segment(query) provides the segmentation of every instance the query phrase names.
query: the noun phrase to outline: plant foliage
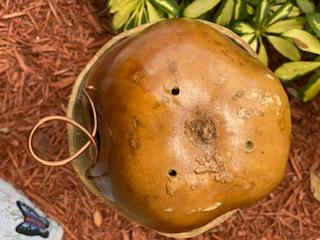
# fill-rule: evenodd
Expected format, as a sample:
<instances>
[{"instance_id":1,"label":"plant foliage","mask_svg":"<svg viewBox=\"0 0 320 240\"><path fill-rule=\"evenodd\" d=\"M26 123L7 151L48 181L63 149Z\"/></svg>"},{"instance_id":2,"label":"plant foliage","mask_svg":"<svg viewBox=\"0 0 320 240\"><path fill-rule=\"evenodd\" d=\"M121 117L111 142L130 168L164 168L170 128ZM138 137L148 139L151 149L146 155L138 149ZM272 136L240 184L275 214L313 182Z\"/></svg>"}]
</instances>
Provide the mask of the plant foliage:
<instances>
[{"instance_id":1,"label":"plant foliage","mask_svg":"<svg viewBox=\"0 0 320 240\"><path fill-rule=\"evenodd\" d=\"M276 75L285 83L291 83L305 74L310 79L308 83L298 91L297 96L304 101L308 101L317 95L320 91L320 2L316 0L200 0L109 0L108 5L110 12L113 13L113 27L118 31L126 30L148 22L155 22L167 18L179 17L196 18L208 20L229 28L239 34L256 52L261 62L268 66L270 62L270 57L267 50L271 47L290 61L278 67L275 71Z\"/></svg>"}]
</instances>

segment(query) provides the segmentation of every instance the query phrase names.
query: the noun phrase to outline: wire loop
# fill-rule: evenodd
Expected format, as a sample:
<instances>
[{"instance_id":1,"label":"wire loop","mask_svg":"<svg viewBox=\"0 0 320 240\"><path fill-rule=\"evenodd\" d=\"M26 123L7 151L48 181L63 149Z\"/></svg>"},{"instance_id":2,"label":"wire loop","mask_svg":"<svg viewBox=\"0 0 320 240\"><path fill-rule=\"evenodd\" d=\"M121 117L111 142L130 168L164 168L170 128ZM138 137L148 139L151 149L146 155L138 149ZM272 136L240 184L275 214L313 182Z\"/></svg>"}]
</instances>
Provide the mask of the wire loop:
<instances>
[{"instance_id":1,"label":"wire loop","mask_svg":"<svg viewBox=\"0 0 320 240\"><path fill-rule=\"evenodd\" d=\"M33 127L29 135L28 142L28 148L31 155L34 159L41 163L45 165L54 167L59 166L63 166L72 162L78 157L92 145L94 152L94 157L89 167L86 171L85 175L88 179L93 180L99 180L107 174L105 174L98 176L93 176L92 173L94 167L95 167L98 157L98 147L95 138L97 131L97 116L95 107L93 101L85 89L83 91L90 104L92 110L93 118L93 129L91 133L81 125L74 120L63 116L54 115L45 117L39 120L37 124ZM76 152L72 155L62 160L56 161L49 161L38 156L35 152L32 143L32 141L36 131L44 124L52 121L60 121L68 123L80 129L89 139L84 146L83 146ZM89 86L87 89L91 89Z\"/></svg>"}]
</instances>

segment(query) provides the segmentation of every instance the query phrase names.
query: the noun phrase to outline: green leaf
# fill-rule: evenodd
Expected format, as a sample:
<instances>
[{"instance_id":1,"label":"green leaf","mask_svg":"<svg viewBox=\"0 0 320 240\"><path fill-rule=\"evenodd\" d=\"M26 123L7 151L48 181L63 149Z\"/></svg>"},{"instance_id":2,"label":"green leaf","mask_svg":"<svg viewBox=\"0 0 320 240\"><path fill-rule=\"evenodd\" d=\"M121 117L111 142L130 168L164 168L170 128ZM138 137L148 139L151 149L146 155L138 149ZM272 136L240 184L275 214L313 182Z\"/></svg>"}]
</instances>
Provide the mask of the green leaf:
<instances>
[{"instance_id":1,"label":"green leaf","mask_svg":"<svg viewBox=\"0 0 320 240\"><path fill-rule=\"evenodd\" d=\"M288 1L289 0L273 0L272 3L275 4L282 4Z\"/></svg>"},{"instance_id":2,"label":"green leaf","mask_svg":"<svg viewBox=\"0 0 320 240\"><path fill-rule=\"evenodd\" d=\"M258 44L258 40L256 36L250 44L249 44L252 49L256 52L257 50Z\"/></svg>"},{"instance_id":3,"label":"green leaf","mask_svg":"<svg viewBox=\"0 0 320 240\"><path fill-rule=\"evenodd\" d=\"M283 65L276 69L275 73L277 77L279 77L282 81L287 82L289 82L312 71L320 67L320 62L313 62L299 61L297 62L291 62L283 64Z\"/></svg>"},{"instance_id":4,"label":"green leaf","mask_svg":"<svg viewBox=\"0 0 320 240\"><path fill-rule=\"evenodd\" d=\"M156 22L161 20L162 18L158 11L155 8L149 1L146 2L147 6L147 9L149 22Z\"/></svg>"},{"instance_id":5,"label":"green leaf","mask_svg":"<svg viewBox=\"0 0 320 240\"><path fill-rule=\"evenodd\" d=\"M302 14L301 10L297 7L295 6L294 5L291 11L288 15L288 17L296 17Z\"/></svg>"},{"instance_id":6,"label":"green leaf","mask_svg":"<svg viewBox=\"0 0 320 240\"><path fill-rule=\"evenodd\" d=\"M130 16L130 15L134 10L138 1L139 0L133 0L131 1L120 9L119 11L114 14L112 22L114 28L118 30L126 24Z\"/></svg>"},{"instance_id":7,"label":"green leaf","mask_svg":"<svg viewBox=\"0 0 320 240\"><path fill-rule=\"evenodd\" d=\"M189 18L196 18L200 16L209 11L217 5L221 0L195 0L189 5L185 8L183 12L183 16Z\"/></svg>"},{"instance_id":8,"label":"green leaf","mask_svg":"<svg viewBox=\"0 0 320 240\"><path fill-rule=\"evenodd\" d=\"M269 6L268 0L263 0L259 2L256 10L254 20L255 24L259 30L261 28L262 24L266 19L267 14Z\"/></svg>"},{"instance_id":9,"label":"green leaf","mask_svg":"<svg viewBox=\"0 0 320 240\"><path fill-rule=\"evenodd\" d=\"M111 13L115 13L119 11L120 9L121 11L121 7L123 3L123 1L117 0L109 0L107 6L108 4L110 14ZM125 2L125 5L127 2L129 1Z\"/></svg>"},{"instance_id":10,"label":"green leaf","mask_svg":"<svg viewBox=\"0 0 320 240\"><path fill-rule=\"evenodd\" d=\"M253 7L251 5L247 4L246 9L247 7L247 12L249 15L253 15L255 11Z\"/></svg>"},{"instance_id":11,"label":"green leaf","mask_svg":"<svg viewBox=\"0 0 320 240\"><path fill-rule=\"evenodd\" d=\"M299 51L289 40L276 36L268 36L267 38L274 48L280 53L284 56L288 58L293 61L297 61L300 60L301 56Z\"/></svg>"},{"instance_id":12,"label":"green leaf","mask_svg":"<svg viewBox=\"0 0 320 240\"><path fill-rule=\"evenodd\" d=\"M271 5L269 9L270 9L271 12L275 12L282 7L280 6L282 5Z\"/></svg>"},{"instance_id":13,"label":"green leaf","mask_svg":"<svg viewBox=\"0 0 320 240\"><path fill-rule=\"evenodd\" d=\"M317 34L318 38L320 38L320 13L316 12L311 13L307 14L307 20L309 25L316 34Z\"/></svg>"},{"instance_id":14,"label":"green leaf","mask_svg":"<svg viewBox=\"0 0 320 240\"><path fill-rule=\"evenodd\" d=\"M301 50L317 54L320 54L320 42L317 38L313 36L309 33L303 30L295 29L296 30L291 30L282 34L284 36L290 38L292 38L294 42Z\"/></svg>"},{"instance_id":15,"label":"green leaf","mask_svg":"<svg viewBox=\"0 0 320 240\"><path fill-rule=\"evenodd\" d=\"M236 0L234 6L234 13L233 17L234 21L240 21L244 20L247 16L247 7L246 0Z\"/></svg>"},{"instance_id":16,"label":"green leaf","mask_svg":"<svg viewBox=\"0 0 320 240\"><path fill-rule=\"evenodd\" d=\"M255 36L255 34L253 33L251 34L245 34L240 37L247 43L250 44L254 38Z\"/></svg>"},{"instance_id":17,"label":"green leaf","mask_svg":"<svg viewBox=\"0 0 320 240\"><path fill-rule=\"evenodd\" d=\"M151 2L161 10L169 14L173 14L175 16L179 16L180 14L180 8L176 1L174 0L151 0Z\"/></svg>"},{"instance_id":18,"label":"green leaf","mask_svg":"<svg viewBox=\"0 0 320 240\"><path fill-rule=\"evenodd\" d=\"M271 25L266 28L266 31L270 33L281 33L294 29L303 29L304 18L291 18L291 19L279 21Z\"/></svg>"},{"instance_id":19,"label":"green leaf","mask_svg":"<svg viewBox=\"0 0 320 240\"><path fill-rule=\"evenodd\" d=\"M320 91L320 75L319 73L315 73L308 82L298 93L298 97L304 101L304 102L308 101L316 96Z\"/></svg>"},{"instance_id":20,"label":"green leaf","mask_svg":"<svg viewBox=\"0 0 320 240\"><path fill-rule=\"evenodd\" d=\"M224 1L220 6L217 13L215 21L218 24L224 26L228 25L232 19L233 12L234 0L224 0Z\"/></svg>"},{"instance_id":21,"label":"green leaf","mask_svg":"<svg viewBox=\"0 0 320 240\"><path fill-rule=\"evenodd\" d=\"M309 0L296 0L297 3L301 10L305 13L310 13L315 11L315 6L313 2Z\"/></svg>"},{"instance_id":22,"label":"green leaf","mask_svg":"<svg viewBox=\"0 0 320 240\"><path fill-rule=\"evenodd\" d=\"M265 65L268 66L268 57L265 47L261 38L260 36L259 41L259 43L260 47L259 45L258 57L261 62Z\"/></svg>"},{"instance_id":23,"label":"green leaf","mask_svg":"<svg viewBox=\"0 0 320 240\"><path fill-rule=\"evenodd\" d=\"M126 23L123 28L123 30L127 30L135 27L136 25L137 27L137 11L135 11L130 17Z\"/></svg>"},{"instance_id":24,"label":"green leaf","mask_svg":"<svg viewBox=\"0 0 320 240\"><path fill-rule=\"evenodd\" d=\"M293 4L289 2L286 2L288 3L282 5L271 17L268 23L268 25L270 25L288 16L288 15L291 11L292 7L293 9Z\"/></svg>"},{"instance_id":25,"label":"green leaf","mask_svg":"<svg viewBox=\"0 0 320 240\"><path fill-rule=\"evenodd\" d=\"M252 28L249 24L244 22L239 22L241 23L236 23L233 27L232 29L237 33L239 34L243 34L254 33L255 31L256 30Z\"/></svg>"},{"instance_id":26,"label":"green leaf","mask_svg":"<svg viewBox=\"0 0 320 240\"><path fill-rule=\"evenodd\" d=\"M139 26L147 22L147 15L146 11L144 7L142 7L139 12L138 16L137 17L137 26Z\"/></svg>"}]
</instances>

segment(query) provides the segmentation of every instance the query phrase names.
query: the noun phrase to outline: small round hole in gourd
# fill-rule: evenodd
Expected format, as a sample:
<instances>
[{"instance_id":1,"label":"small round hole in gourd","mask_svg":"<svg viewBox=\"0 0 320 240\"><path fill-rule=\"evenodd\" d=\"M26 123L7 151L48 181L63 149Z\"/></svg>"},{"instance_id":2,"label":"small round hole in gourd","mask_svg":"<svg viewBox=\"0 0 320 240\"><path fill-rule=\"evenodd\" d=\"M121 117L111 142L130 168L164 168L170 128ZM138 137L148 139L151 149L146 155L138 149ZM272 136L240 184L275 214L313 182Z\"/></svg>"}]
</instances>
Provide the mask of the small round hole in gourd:
<instances>
[{"instance_id":1,"label":"small round hole in gourd","mask_svg":"<svg viewBox=\"0 0 320 240\"><path fill-rule=\"evenodd\" d=\"M168 172L169 176L174 177L176 177L177 173L174 169L170 169Z\"/></svg>"},{"instance_id":2,"label":"small round hole in gourd","mask_svg":"<svg viewBox=\"0 0 320 240\"><path fill-rule=\"evenodd\" d=\"M248 140L248 142L247 140L245 144L246 152L252 152L254 148L254 143L252 141Z\"/></svg>"},{"instance_id":3,"label":"small round hole in gourd","mask_svg":"<svg viewBox=\"0 0 320 240\"><path fill-rule=\"evenodd\" d=\"M179 95L180 91L181 90L177 87L174 87L174 89L173 87L171 91L172 95Z\"/></svg>"}]
</instances>

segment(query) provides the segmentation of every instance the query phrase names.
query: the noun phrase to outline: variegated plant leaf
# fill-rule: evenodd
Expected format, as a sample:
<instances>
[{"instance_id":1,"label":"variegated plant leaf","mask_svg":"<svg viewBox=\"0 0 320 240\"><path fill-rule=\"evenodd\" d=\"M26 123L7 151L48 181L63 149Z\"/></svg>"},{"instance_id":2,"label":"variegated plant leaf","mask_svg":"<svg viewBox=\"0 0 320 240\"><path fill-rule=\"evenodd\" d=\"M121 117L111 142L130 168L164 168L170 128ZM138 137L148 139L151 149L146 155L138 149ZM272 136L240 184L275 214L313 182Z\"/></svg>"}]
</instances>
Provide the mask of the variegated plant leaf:
<instances>
[{"instance_id":1,"label":"variegated plant leaf","mask_svg":"<svg viewBox=\"0 0 320 240\"><path fill-rule=\"evenodd\" d=\"M257 28L260 29L262 25L263 22L266 21L266 17L268 12L269 6L269 1L267 0L261 0L258 4L258 5L255 12L254 21Z\"/></svg>"},{"instance_id":2,"label":"variegated plant leaf","mask_svg":"<svg viewBox=\"0 0 320 240\"><path fill-rule=\"evenodd\" d=\"M311 13L307 14L307 20L309 25L316 34L317 34L318 38L320 38L320 13L316 12Z\"/></svg>"},{"instance_id":3,"label":"variegated plant leaf","mask_svg":"<svg viewBox=\"0 0 320 240\"><path fill-rule=\"evenodd\" d=\"M283 65L276 69L275 73L277 77L279 77L282 81L287 82L291 81L312 71L320 67L320 62L313 62L299 61L297 62L291 62L283 64Z\"/></svg>"},{"instance_id":4,"label":"variegated plant leaf","mask_svg":"<svg viewBox=\"0 0 320 240\"><path fill-rule=\"evenodd\" d=\"M266 49L260 36L259 41L259 46L258 57L261 62L265 65L268 66L268 56L266 50Z\"/></svg>"},{"instance_id":5,"label":"variegated plant leaf","mask_svg":"<svg viewBox=\"0 0 320 240\"><path fill-rule=\"evenodd\" d=\"M304 19L305 18L297 17L295 18L293 18L285 20L279 21L271 25L266 28L266 31L270 33L281 33L286 32L290 30L297 29L303 29Z\"/></svg>"},{"instance_id":6,"label":"variegated plant leaf","mask_svg":"<svg viewBox=\"0 0 320 240\"><path fill-rule=\"evenodd\" d=\"M232 29L237 33L242 34L254 33L255 31L255 29L249 25L250 24L243 22L239 22L241 23L236 23L233 27Z\"/></svg>"},{"instance_id":7,"label":"variegated plant leaf","mask_svg":"<svg viewBox=\"0 0 320 240\"><path fill-rule=\"evenodd\" d=\"M287 17L290 13L293 7L293 4L290 2L288 2L284 4L271 16L269 22L268 20L268 25L270 25L278 21Z\"/></svg>"},{"instance_id":8,"label":"variegated plant leaf","mask_svg":"<svg viewBox=\"0 0 320 240\"><path fill-rule=\"evenodd\" d=\"M229 24L232 19L234 6L234 0L224 0L222 4L220 6L216 15L215 22L220 25L225 26Z\"/></svg>"},{"instance_id":9,"label":"variegated plant leaf","mask_svg":"<svg viewBox=\"0 0 320 240\"><path fill-rule=\"evenodd\" d=\"M236 21L241 21L246 18L247 14L247 4L245 0L235 0L234 7L233 20Z\"/></svg>"},{"instance_id":10,"label":"variegated plant leaf","mask_svg":"<svg viewBox=\"0 0 320 240\"><path fill-rule=\"evenodd\" d=\"M294 42L301 50L317 54L320 54L320 42L317 38L313 36L309 33L303 30L297 29L293 29L295 30L291 30L282 34L285 37L292 38Z\"/></svg>"},{"instance_id":11,"label":"variegated plant leaf","mask_svg":"<svg viewBox=\"0 0 320 240\"><path fill-rule=\"evenodd\" d=\"M114 14L112 22L113 26L115 29L119 29L123 27L128 21L130 16L135 9L136 5L137 4L139 0L132 0L129 2L121 8Z\"/></svg>"},{"instance_id":12,"label":"variegated plant leaf","mask_svg":"<svg viewBox=\"0 0 320 240\"><path fill-rule=\"evenodd\" d=\"M168 14L171 14L175 16L179 16L180 14L180 8L178 4L175 0L150 0L153 4L159 8L159 9Z\"/></svg>"},{"instance_id":13,"label":"variegated plant leaf","mask_svg":"<svg viewBox=\"0 0 320 240\"><path fill-rule=\"evenodd\" d=\"M310 100L316 96L320 91L320 72L318 72L311 76L311 77L307 84L298 92L298 97L304 101L305 102Z\"/></svg>"},{"instance_id":14,"label":"variegated plant leaf","mask_svg":"<svg viewBox=\"0 0 320 240\"><path fill-rule=\"evenodd\" d=\"M255 37L255 33L251 33L249 34L245 34L240 37L247 43L250 44L254 38Z\"/></svg>"},{"instance_id":15,"label":"variegated plant leaf","mask_svg":"<svg viewBox=\"0 0 320 240\"><path fill-rule=\"evenodd\" d=\"M284 56L288 58L293 61L297 61L300 60L301 56L299 51L295 46L295 45L288 40L281 37L268 35L270 36L267 37L268 40L276 50Z\"/></svg>"},{"instance_id":16,"label":"variegated plant leaf","mask_svg":"<svg viewBox=\"0 0 320 240\"><path fill-rule=\"evenodd\" d=\"M163 18L153 5L153 4L148 1L146 3L147 5L147 9L149 22L156 22L162 20Z\"/></svg>"},{"instance_id":17,"label":"variegated plant leaf","mask_svg":"<svg viewBox=\"0 0 320 240\"><path fill-rule=\"evenodd\" d=\"M195 0L184 9L183 14L184 17L192 18L196 18L200 16L214 8L221 0Z\"/></svg>"},{"instance_id":18,"label":"variegated plant leaf","mask_svg":"<svg viewBox=\"0 0 320 240\"><path fill-rule=\"evenodd\" d=\"M255 12L255 10L251 5L247 4L246 9L247 7L247 12L249 15L253 15Z\"/></svg>"},{"instance_id":19,"label":"variegated plant leaf","mask_svg":"<svg viewBox=\"0 0 320 240\"><path fill-rule=\"evenodd\" d=\"M315 11L315 6L313 2L314 1L308 0L296 0L297 3L301 10L305 13L310 13Z\"/></svg>"},{"instance_id":20,"label":"variegated plant leaf","mask_svg":"<svg viewBox=\"0 0 320 240\"><path fill-rule=\"evenodd\" d=\"M256 53L258 46L258 38L255 36L254 38L249 45L250 45L250 46Z\"/></svg>"},{"instance_id":21,"label":"variegated plant leaf","mask_svg":"<svg viewBox=\"0 0 320 240\"><path fill-rule=\"evenodd\" d=\"M302 15L303 13L298 7L294 6L293 7L291 11L288 15L288 17L296 17Z\"/></svg>"}]
</instances>

